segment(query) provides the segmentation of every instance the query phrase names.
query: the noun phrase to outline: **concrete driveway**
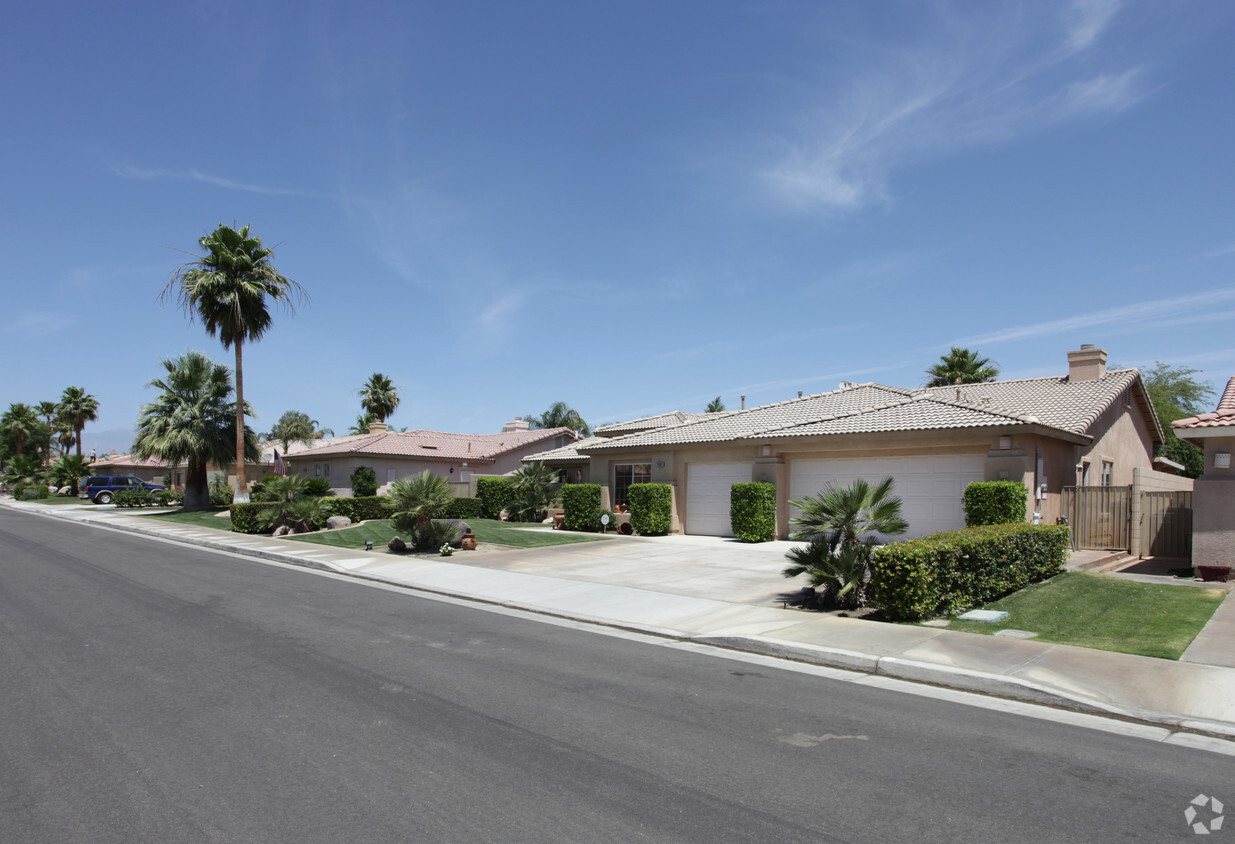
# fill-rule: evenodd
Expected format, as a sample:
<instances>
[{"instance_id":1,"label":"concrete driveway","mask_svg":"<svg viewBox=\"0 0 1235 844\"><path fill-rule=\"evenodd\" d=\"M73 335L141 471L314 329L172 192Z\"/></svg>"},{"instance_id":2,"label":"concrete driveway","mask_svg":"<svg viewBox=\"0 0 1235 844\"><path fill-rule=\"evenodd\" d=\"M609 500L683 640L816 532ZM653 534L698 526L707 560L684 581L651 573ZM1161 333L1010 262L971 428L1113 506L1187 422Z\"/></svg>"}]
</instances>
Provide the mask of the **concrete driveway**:
<instances>
[{"instance_id":1,"label":"concrete driveway","mask_svg":"<svg viewBox=\"0 0 1235 844\"><path fill-rule=\"evenodd\" d=\"M779 606L783 595L799 592L804 583L787 580L781 573L787 562L784 554L798 543L779 541L752 544L726 538L684 535L659 537L616 537L610 540L540 548L502 550L494 553L453 555L451 562L514 572L537 574L551 577L624 586L666 593L765 606Z\"/></svg>"}]
</instances>

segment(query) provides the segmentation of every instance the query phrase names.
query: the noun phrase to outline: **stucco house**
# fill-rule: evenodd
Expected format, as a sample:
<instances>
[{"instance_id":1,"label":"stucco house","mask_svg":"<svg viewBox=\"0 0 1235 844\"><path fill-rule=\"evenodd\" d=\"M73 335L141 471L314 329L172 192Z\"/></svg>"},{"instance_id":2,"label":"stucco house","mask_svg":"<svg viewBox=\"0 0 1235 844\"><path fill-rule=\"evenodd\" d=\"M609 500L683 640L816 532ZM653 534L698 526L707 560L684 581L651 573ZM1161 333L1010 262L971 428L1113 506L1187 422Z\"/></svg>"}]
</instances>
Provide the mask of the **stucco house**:
<instances>
[{"instance_id":1,"label":"stucco house","mask_svg":"<svg viewBox=\"0 0 1235 844\"><path fill-rule=\"evenodd\" d=\"M1177 437L1201 448L1204 453L1204 474L1194 482L1192 508L1192 559L1196 565L1235 565L1235 471L1232 467L1231 456L1235 448L1235 378L1230 378L1215 411L1175 421L1171 426Z\"/></svg>"},{"instance_id":2,"label":"stucco house","mask_svg":"<svg viewBox=\"0 0 1235 844\"><path fill-rule=\"evenodd\" d=\"M1022 482L1029 491L1029 510L1042 522L1054 522L1060 514L1062 489L1074 485L1131 485L1136 470L1152 471L1154 447L1164 438L1138 370L1106 370L1107 352L1088 346L1068 353L1067 375L934 388L902 389L873 383L843 385L839 390L721 414L665 415L598 429L595 437L523 459L545 461L566 471L567 479L601 484L604 507L625 505L626 489L634 482L662 482L674 486L673 532L729 536L729 488L736 482L767 481L777 484L777 535L789 535L790 501L816 494L829 483L892 476L910 528L907 538L963 527L962 492L971 481L1007 479Z\"/></svg>"},{"instance_id":3,"label":"stucco house","mask_svg":"<svg viewBox=\"0 0 1235 844\"><path fill-rule=\"evenodd\" d=\"M376 473L380 493L384 494L393 482L429 470L463 487L470 483L473 475L503 475L518 469L525 455L561 447L575 441L578 435L567 428L531 430L527 421L519 418L505 424L503 432L491 434L465 434L420 430L394 433L383 423L372 423L369 434L336 438L303 450L293 450L285 459L290 473L330 479L335 495L350 496L350 475L361 466L372 468Z\"/></svg>"}]
</instances>

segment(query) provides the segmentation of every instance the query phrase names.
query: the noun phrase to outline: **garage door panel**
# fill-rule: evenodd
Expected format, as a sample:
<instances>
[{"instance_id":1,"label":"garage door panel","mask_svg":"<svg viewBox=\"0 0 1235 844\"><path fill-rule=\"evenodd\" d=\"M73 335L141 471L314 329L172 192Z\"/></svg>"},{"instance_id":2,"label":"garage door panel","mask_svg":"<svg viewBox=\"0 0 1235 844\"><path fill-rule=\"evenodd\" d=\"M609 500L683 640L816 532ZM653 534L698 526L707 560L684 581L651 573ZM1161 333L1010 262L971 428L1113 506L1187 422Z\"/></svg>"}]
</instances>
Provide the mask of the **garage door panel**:
<instances>
[{"instance_id":1,"label":"garage door panel","mask_svg":"<svg viewBox=\"0 0 1235 844\"><path fill-rule=\"evenodd\" d=\"M685 531L689 534L723 536L733 536L729 515L730 509L730 489L733 484L750 482L752 477L752 463L719 463L715 464L687 464L687 477Z\"/></svg>"}]
</instances>

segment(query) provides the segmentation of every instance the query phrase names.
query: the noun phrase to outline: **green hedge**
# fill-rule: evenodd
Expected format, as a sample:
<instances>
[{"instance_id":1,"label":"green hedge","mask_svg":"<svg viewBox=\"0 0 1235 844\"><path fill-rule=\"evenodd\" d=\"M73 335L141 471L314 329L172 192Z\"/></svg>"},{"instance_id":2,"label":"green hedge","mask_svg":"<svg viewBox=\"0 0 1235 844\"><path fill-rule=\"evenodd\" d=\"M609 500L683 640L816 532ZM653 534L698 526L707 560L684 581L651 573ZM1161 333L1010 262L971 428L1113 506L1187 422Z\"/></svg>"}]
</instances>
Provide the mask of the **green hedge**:
<instances>
[{"instance_id":1,"label":"green hedge","mask_svg":"<svg viewBox=\"0 0 1235 844\"><path fill-rule=\"evenodd\" d=\"M913 619L951 614L989 602L1032 583L1047 579L1063 571L1069 545L1069 532L1066 526L1021 524L980 526L887 545L876 550L872 564L872 603L894 618Z\"/></svg>"},{"instance_id":2,"label":"green hedge","mask_svg":"<svg viewBox=\"0 0 1235 844\"><path fill-rule=\"evenodd\" d=\"M249 502L245 503L233 503L229 509L232 527L232 531L249 534L257 534L262 532L258 525L258 514L269 508L269 502Z\"/></svg>"},{"instance_id":3,"label":"green hedge","mask_svg":"<svg viewBox=\"0 0 1235 844\"><path fill-rule=\"evenodd\" d=\"M969 483L962 494L967 527L976 526L1025 522L1027 511L1027 490L1022 483L1011 481L993 481Z\"/></svg>"},{"instance_id":4,"label":"green hedge","mask_svg":"<svg viewBox=\"0 0 1235 844\"><path fill-rule=\"evenodd\" d=\"M40 485L18 485L14 487L14 496L15 500L39 500L48 498L50 494L47 485L38 484Z\"/></svg>"},{"instance_id":5,"label":"green hedge","mask_svg":"<svg viewBox=\"0 0 1235 844\"><path fill-rule=\"evenodd\" d=\"M478 477L477 482L477 494L481 504L481 517L489 519L499 519L501 512L512 497L509 481L505 478L499 477Z\"/></svg>"},{"instance_id":6,"label":"green hedge","mask_svg":"<svg viewBox=\"0 0 1235 844\"><path fill-rule=\"evenodd\" d=\"M441 518L457 519L482 518L482 502L480 498L470 497L455 497L442 508Z\"/></svg>"},{"instance_id":7,"label":"green hedge","mask_svg":"<svg viewBox=\"0 0 1235 844\"><path fill-rule=\"evenodd\" d=\"M156 504L153 491L142 489L128 489L116 491L113 497L113 502L117 509L152 506Z\"/></svg>"},{"instance_id":8,"label":"green hedge","mask_svg":"<svg viewBox=\"0 0 1235 844\"><path fill-rule=\"evenodd\" d=\"M640 483L631 485L628 489L628 504L631 517L630 521L633 531L641 535L654 536L666 535L671 528L672 514L672 488L669 484L651 483Z\"/></svg>"},{"instance_id":9,"label":"green hedge","mask_svg":"<svg viewBox=\"0 0 1235 844\"><path fill-rule=\"evenodd\" d=\"M774 539L776 527L776 514L775 485L766 482L733 483L730 493L731 504L730 511L731 526L735 536L739 539L748 542L762 542Z\"/></svg>"},{"instance_id":10,"label":"green hedge","mask_svg":"<svg viewBox=\"0 0 1235 844\"><path fill-rule=\"evenodd\" d=\"M378 488L376 472L372 468L365 466L359 466L350 477L351 488L354 498L363 498L375 496Z\"/></svg>"},{"instance_id":11,"label":"green hedge","mask_svg":"<svg viewBox=\"0 0 1235 844\"><path fill-rule=\"evenodd\" d=\"M567 530L582 531L599 531L601 527L600 521L601 511L601 487L596 484L567 484L560 489L562 505L564 511L563 528Z\"/></svg>"},{"instance_id":12,"label":"green hedge","mask_svg":"<svg viewBox=\"0 0 1235 844\"><path fill-rule=\"evenodd\" d=\"M328 516L338 515L350 518L353 522L357 522L375 519L384 519L392 516L386 496L368 496L366 497L325 497L321 499L323 507Z\"/></svg>"}]
</instances>

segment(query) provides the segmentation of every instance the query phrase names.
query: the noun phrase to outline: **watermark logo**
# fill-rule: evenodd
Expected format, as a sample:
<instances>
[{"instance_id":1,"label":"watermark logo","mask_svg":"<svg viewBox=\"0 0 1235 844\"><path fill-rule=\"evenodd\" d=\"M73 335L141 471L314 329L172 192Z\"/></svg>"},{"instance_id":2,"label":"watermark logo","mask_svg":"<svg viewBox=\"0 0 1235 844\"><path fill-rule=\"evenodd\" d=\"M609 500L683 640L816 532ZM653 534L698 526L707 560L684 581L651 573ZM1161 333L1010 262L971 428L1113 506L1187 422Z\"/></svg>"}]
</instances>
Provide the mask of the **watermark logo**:
<instances>
[{"instance_id":1,"label":"watermark logo","mask_svg":"<svg viewBox=\"0 0 1235 844\"><path fill-rule=\"evenodd\" d=\"M1185 809L1184 814L1185 820L1195 835L1207 835L1221 830L1225 816L1223 804L1215 797L1208 797L1203 794L1198 794Z\"/></svg>"}]
</instances>

